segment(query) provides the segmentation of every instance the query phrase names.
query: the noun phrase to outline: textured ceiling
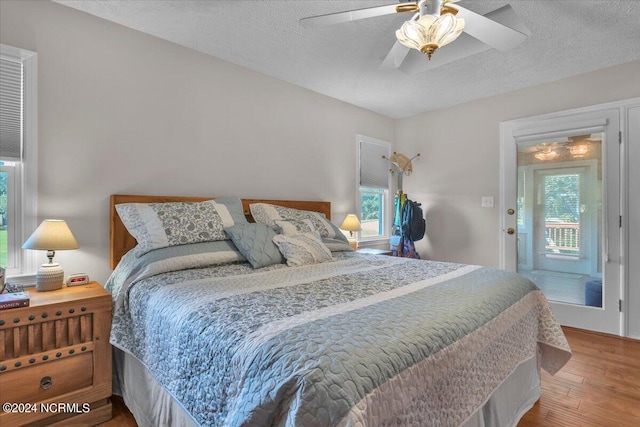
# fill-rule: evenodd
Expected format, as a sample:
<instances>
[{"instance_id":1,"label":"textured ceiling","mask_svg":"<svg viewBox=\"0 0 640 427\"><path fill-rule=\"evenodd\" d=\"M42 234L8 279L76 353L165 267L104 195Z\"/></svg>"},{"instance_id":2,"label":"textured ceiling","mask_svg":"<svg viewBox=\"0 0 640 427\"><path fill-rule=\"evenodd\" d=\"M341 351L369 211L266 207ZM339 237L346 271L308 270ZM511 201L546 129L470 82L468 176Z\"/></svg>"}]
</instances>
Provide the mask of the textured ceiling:
<instances>
[{"instance_id":1,"label":"textured ceiling","mask_svg":"<svg viewBox=\"0 0 640 427\"><path fill-rule=\"evenodd\" d=\"M640 59L640 0L540 0L534 1L462 0L459 5L483 15L509 3L531 32L531 36L521 45L506 53L490 49L431 70L415 73L400 70L380 71L378 67L395 41L395 32L407 18L406 14L390 15L319 28L302 28L297 22L303 17L395 3L394 0L330 1L297 0L281 1L258 0L230 1L181 1L55 0L59 3L202 52L393 118L404 117L567 77Z\"/></svg>"}]
</instances>

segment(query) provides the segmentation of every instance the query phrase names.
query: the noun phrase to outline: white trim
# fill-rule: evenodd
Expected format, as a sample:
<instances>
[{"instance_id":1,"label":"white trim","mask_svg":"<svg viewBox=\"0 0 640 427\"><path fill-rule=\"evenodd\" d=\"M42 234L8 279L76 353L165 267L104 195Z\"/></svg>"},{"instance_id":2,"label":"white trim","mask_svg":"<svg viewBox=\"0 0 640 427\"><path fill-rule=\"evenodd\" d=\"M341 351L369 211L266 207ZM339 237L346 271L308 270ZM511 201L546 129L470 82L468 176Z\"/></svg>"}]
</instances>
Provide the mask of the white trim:
<instances>
[{"instance_id":1,"label":"white trim","mask_svg":"<svg viewBox=\"0 0 640 427\"><path fill-rule=\"evenodd\" d=\"M391 222L393 221L392 192L392 184L391 175L388 173L388 186L384 196L383 229L383 235L363 238L360 232L355 233L357 242L367 242L363 246L380 243L378 241L389 241L391 230ZM359 217L361 216L360 172L360 143L363 142L380 145L386 147L388 151L388 156L391 156L391 144L390 142L358 134L356 136L356 178L355 182L356 196L356 211Z\"/></svg>"},{"instance_id":2,"label":"white trim","mask_svg":"<svg viewBox=\"0 0 640 427\"><path fill-rule=\"evenodd\" d=\"M622 256L625 261L621 272L623 285L622 294L622 310L623 328L625 335L640 340L640 287L638 282L640 271L638 262L640 255L636 249L640 238L639 234L640 224L637 214L640 210L640 192L633 190L638 188L638 180L631 181L631 177L638 176L637 168L634 168L634 174L631 173L630 164L637 164L640 152L640 104L640 98L635 98L625 105L621 126L622 131L621 152L623 159L621 163L621 190L622 198L621 202L622 222L622 237L623 243ZM630 226L632 213L636 214L634 218L633 227ZM632 241L634 245L635 252L631 252ZM635 187L631 187L633 181ZM633 150L630 148L633 143Z\"/></svg>"},{"instance_id":3,"label":"white trim","mask_svg":"<svg viewBox=\"0 0 640 427\"><path fill-rule=\"evenodd\" d=\"M18 174L20 181L21 190L16 201L21 207L21 214L17 221L18 232L17 236L20 241L24 242L38 226L37 205L38 135L37 96L38 92L37 83L37 54L27 50L0 44L0 56L21 60L23 64L23 80L24 86L23 111L24 115L23 134L23 160L20 164ZM37 259L38 251L21 250L20 270L17 274L27 274L35 272L40 267ZM25 194L31 197L20 197Z\"/></svg>"},{"instance_id":4,"label":"white trim","mask_svg":"<svg viewBox=\"0 0 640 427\"><path fill-rule=\"evenodd\" d=\"M603 214L608 216L611 229L605 231L613 240L614 247L607 248L610 255L608 265L618 264L618 268L613 267L613 274L620 283L619 295L622 300L622 309L618 334L628 335L630 317L629 308L638 305L639 301L629 301L629 281L627 259L629 247L629 194L627 149L625 147L629 130L626 115L629 108L640 104L640 97L624 100L515 120L500 123L500 191L499 206L500 210L499 223L499 258L500 268L508 268L507 258L506 230L516 218L505 216L505 210L513 206L507 206L507 195L514 193L516 183L506 181L507 169L515 164L513 150L507 150L507 146L514 143L516 134L528 138L526 131L550 124L559 119L564 119L566 124L571 121L570 116L574 116L590 114L593 120L588 120L591 126L600 126L602 121L594 117L601 113L602 117L609 111L617 112L616 123L608 122L607 126L622 131L622 140L616 155L620 155L618 167L607 164L606 152L603 158L603 171L606 179L618 181L619 193L609 194L607 207ZM590 329L599 330L599 325L593 323L603 309L592 309L593 315L581 316L589 321ZM609 308L617 310L617 301L609 301ZM618 228L618 215L622 215L622 226L617 231L612 227ZM573 124L579 127L587 127L577 119ZM610 146L616 145L619 136L615 135L615 141L609 141ZM551 133L558 130L551 126L546 130ZM570 311L574 308L562 306L561 310ZM606 262L607 254L603 254ZM581 308L583 315L585 309ZM609 132L611 139L613 134Z\"/></svg>"},{"instance_id":5,"label":"white trim","mask_svg":"<svg viewBox=\"0 0 640 427\"><path fill-rule=\"evenodd\" d=\"M608 120L603 118L599 118L594 120L580 120L571 123L571 127L567 128L566 123L566 119L560 119L556 120L550 119L543 124L537 124L533 127L528 127L514 130L513 136L518 143L522 143L546 139L551 139L560 138L573 135L577 133L593 133L602 132L607 124Z\"/></svg>"}]
</instances>

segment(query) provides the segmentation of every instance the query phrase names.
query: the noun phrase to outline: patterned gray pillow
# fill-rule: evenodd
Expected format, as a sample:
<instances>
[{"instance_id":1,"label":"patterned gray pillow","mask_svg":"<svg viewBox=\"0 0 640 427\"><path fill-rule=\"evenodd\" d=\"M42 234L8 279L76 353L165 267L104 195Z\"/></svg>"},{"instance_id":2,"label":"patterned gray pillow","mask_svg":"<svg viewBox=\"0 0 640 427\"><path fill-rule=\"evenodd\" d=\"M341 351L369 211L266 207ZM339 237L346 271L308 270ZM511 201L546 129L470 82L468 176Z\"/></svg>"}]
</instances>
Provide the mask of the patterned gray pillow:
<instances>
[{"instance_id":1,"label":"patterned gray pillow","mask_svg":"<svg viewBox=\"0 0 640 427\"><path fill-rule=\"evenodd\" d=\"M263 203L250 204L251 213L256 222L265 224L276 229L276 225L275 221L280 220L299 220L309 219L322 238L329 238L341 240L348 244L348 240L337 226L328 221L324 215L318 212L301 210Z\"/></svg>"},{"instance_id":2,"label":"patterned gray pillow","mask_svg":"<svg viewBox=\"0 0 640 427\"><path fill-rule=\"evenodd\" d=\"M282 255L272 240L276 235L275 231L266 225L257 223L244 223L225 228L225 230L235 245L242 254L250 263L254 269L268 266L274 264L280 264L284 262Z\"/></svg>"},{"instance_id":3,"label":"patterned gray pillow","mask_svg":"<svg viewBox=\"0 0 640 427\"><path fill-rule=\"evenodd\" d=\"M314 227L312 222L308 218L303 220L278 220L274 221L278 234L291 235L308 232L316 231L315 227Z\"/></svg>"},{"instance_id":4,"label":"patterned gray pillow","mask_svg":"<svg viewBox=\"0 0 640 427\"><path fill-rule=\"evenodd\" d=\"M152 250L173 246L200 242L226 240L228 238L223 228L234 225L239 218L237 215L232 215L226 204L220 204L213 200L195 203L191 202L145 203L130 203L116 205L116 209L123 223L131 235L136 239L138 244L134 250L138 257ZM242 219L246 220L243 215Z\"/></svg>"},{"instance_id":5,"label":"patterned gray pillow","mask_svg":"<svg viewBox=\"0 0 640 427\"><path fill-rule=\"evenodd\" d=\"M273 237L273 241L285 258L288 266L299 266L309 264L321 263L332 260L331 251L322 243L319 233L315 232L302 233L291 235L277 235Z\"/></svg>"}]
</instances>

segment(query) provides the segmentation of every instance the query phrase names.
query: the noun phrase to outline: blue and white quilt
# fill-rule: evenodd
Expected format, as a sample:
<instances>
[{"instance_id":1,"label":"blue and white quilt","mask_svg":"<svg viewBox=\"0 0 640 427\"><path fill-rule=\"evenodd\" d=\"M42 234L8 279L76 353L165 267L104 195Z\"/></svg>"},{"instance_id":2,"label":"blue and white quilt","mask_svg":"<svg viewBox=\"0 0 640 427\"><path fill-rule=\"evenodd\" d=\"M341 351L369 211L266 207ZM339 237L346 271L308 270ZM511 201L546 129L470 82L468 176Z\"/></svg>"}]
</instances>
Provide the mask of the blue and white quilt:
<instances>
[{"instance_id":1,"label":"blue and white quilt","mask_svg":"<svg viewBox=\"0 0 640 427\"><path fill-rule=\"evenodd\" d=\"M105 286L113 294L114 310L111 343L140 360L160 383L202 426L296 425L303 426L397 426L424 425L427 419L435 425L460 425L485 403L495 388L520 364L540 355L542 367L554 374L570 358L570 349L542 293L527 279L512 273L484 267L344 252L333 254L334 261L292 268L281 264L254 271L229 242L217 242L213 252L204 244L153 251L143 257L125 256Z\"/></svg>"}]
</instances>

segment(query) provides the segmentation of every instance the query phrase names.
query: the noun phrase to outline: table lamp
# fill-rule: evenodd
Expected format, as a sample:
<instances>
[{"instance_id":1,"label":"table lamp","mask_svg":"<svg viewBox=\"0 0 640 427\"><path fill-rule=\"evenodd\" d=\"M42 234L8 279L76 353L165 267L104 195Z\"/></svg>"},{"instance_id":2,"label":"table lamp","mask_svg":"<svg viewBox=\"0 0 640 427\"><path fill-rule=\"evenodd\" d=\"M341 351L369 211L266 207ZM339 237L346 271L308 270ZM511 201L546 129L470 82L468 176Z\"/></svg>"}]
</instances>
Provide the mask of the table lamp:
<instances>
[{"instance_id":1,"label":"table lamp","mask_svg":"<svg viewBox=\"0 0 640 427\"><path fill-rule=\"evenodd\" d=\"M348 238L350 247L355 250L357 249L357 242L353 234L354 231L361 231L361 226L360 222L358 218L355 214L349 214L345 219L341 225L340 229L350 232L350 237Z\"/></svg>"},{"instance_id":2,"label":"table lamp","mask_svg":"<svg viewBox=\"0 0 640 427\"><path fill-rule=\"evenodd\" d=\"M39 250L47 250L47 255L49 263L42 264L36 275L36 287L38 291L50 291L60 289L62 286L64 278L64 271L58 263L53 263L53 259L55 255L55 250L64 250L79 249L78 244L67 224L64 220L47 219L43 221L23 245L22 249Z\"/></svg>"}]
</instances>

